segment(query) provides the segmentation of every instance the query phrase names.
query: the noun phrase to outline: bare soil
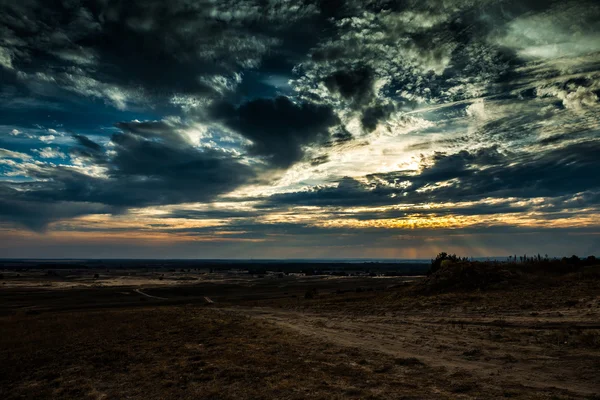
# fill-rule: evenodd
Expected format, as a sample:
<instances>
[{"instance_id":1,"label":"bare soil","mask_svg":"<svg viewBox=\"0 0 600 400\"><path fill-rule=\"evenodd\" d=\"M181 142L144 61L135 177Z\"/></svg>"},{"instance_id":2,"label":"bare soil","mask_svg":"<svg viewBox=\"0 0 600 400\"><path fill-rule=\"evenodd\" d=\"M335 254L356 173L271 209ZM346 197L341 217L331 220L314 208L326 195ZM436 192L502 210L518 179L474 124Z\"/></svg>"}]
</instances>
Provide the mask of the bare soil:
<instances>
[{"instance_id":1,"label":"bare soil","mask_svg":"<svg viewBox=\"0 0 600 400\"><path fill-rule=\"evenodd\" d=\"M600 399L600 281L594 276L572 275L520 280L491 290L438 292L422 291L422 282L407 283L406 279L290 277L284 279L220 277L217 283L200 280L192 284L85 287L62 289L21 285L0 288L0 399L34 398L145 399L201 398L206 399L399 399L480 399L503 398L532 399Z\"/></svg>"}]
</instances>

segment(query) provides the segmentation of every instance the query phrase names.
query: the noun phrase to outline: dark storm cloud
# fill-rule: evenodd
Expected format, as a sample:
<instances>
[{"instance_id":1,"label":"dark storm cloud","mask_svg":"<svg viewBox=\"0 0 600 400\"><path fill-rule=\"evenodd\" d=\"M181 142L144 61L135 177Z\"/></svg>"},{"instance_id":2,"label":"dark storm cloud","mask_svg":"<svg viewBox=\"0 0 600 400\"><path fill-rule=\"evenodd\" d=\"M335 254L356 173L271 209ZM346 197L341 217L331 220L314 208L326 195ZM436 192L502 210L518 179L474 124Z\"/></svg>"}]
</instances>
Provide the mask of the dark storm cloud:
<instances>
[{"instance_id":1,"label":"dark storm cloud","mask_svg":"<svg viewBox=\"0 0 600 400\"><path fill-rule=\"evenodd\" d=\"M364 103L368 103L373 98L373 72L368 68L364 67L353 70L343 70L337 71L324 79L324 83L330 91L338 93L344 98L351 101L358 106Z\"/></svg>"},{"instance_id":2,"label":"dark storm cloud","mask_svg":"<svg viewBox=\"0 0 600 400\"><path fill-rule=\"evenodd\" d=\"M342 180L337 187L314 188L306 191L272 195L265 206L273 205L368 206L438 202L478 201L489 197L504 198L514 197L524 199L539 197L557 198L567 196L563 201L582 192L597 191L600 187L600 181L597 176L600 165L600 142L588 140L538 154L531 153L519 154L503 154L496 148L488 148L470 152L465 150L452 154L435 153L421 171L402 171L367 176L367 184L348 177ZM595 206L599 197L588 194L583 201ZM411 183L406 187L405 182Z\"/></svg>"},{"instance_id":3,"label":"dark storm cloud","mask_svg":"<svg viewBox=\"0 0 600 400\"><path fill-rule=\"evenodd\" d=\"M377 126L380 121L385 121L391 114L394 110L393 106L389 104L385 105L379 105L366 108L363 112L361 119L361 123L365 131L370 132L376 129Z\"/></svg>"},{"instance_id":4,"label":"dark storm cloud","mask_svg":"<svg viewBox=\"0 0 600 400\"><path fill-rule=\"evenodd\" d=\"M94 165L102 169L102 173L90 175L72 167L52 164L20 164L20 173L35 181L22 183L8 182L0 183L0 188L12 202L3 204L5 218L32 227L34 219L41 228L52 220L89 213L123 211L128 208L189 202L206 202L251 180L255 171L234 156L215 150L197 148L182 139L174 140L176 129L161 121L154 123L129 123L120 125L125 130L112 136L109 156L100 151L99 145L80 135L75 136L80 148ZM33 212L34 217L28 216L27 209ZM7 212L9 208L15 209L14 213Z\"/></svg>"},{"instance_id":5,"label":"dark storm cloud","mask_svg":"<svg viewBox=\"0 0 600 400\"><path fill-rule=\"evenodd\" d=\"M0 64L4 81L16 87L24 85L36 93L58 95L57 90L64 89L78 94L102 99L121 108L133 103L168 101L174 95L221 96L239 83L241 71L258 68L267 55L270 70L277 70L276 63L289 73L295 62L300 59L317 39L318 28L328 24L320 14L319 6L311 2L281 1L274 5L257 0L219 1L157 0L111 1L99 0L77 1L42 1L28 0L23 2L2 2L0 8ZM293 62L283 62L285 58L294 58Z\"/></svg>"},{"instance_id":6,"label":"dark storm cloud","mask_svg":"<svg viewBox=\"0 0 600 400\"><path fill-rule=\"evenodd\" d=\"M0 158L0 219L41 231L50 223L83 215L126 213L130 208L200 202L199 210L173 210L163 217L223 221L218 227L167 230L167 224L147 227L192 235L248 239L288 238L288 246L339 244L358 246L368 240L392 243L388 229L315 226L325 218L367 220L454 215L468 216L534 212L547 220L596 215L600 206L598 119L598 40L600 7L594 1L488 0L169 0L40 0L0 1L0 117L7 128L0 132L4 158ZM260 183L300 161L307 162L267 190L286 193L225 198L226 194L248 183ZM424 151L419 169L341 178L362 171L388 171L417 152ZM536 232L514 227L481 226L461 230L474 235ZM438 240L453 231L392 229L394 234L412 233L418 246L428 237ZM54 149L70 156L59 159L41 159L41 140L53 140ZM59 229L105 229L75 224L66 220ZM368 210L369 206L401 205L402 209ZM287 215L302 213L302 223L288 223ZM226 201L231 209L208 203ZM544 204L527 200L545 196ZM317 184L308 190L293 192L299 188ZM61 131L50 139L47 131ZM347 207L366 206L362 212Z\"/></svg>"},{"instance_id":7,"label":"dark storm cloud","mask_svg":"<svg viewBox=\"0 0 600 400\"><path fill-rule=\"evenodd\" d=\"M286 97L281 96L274 99L258 99L243 104L238 107L225 103L214 107L212 111L212 117L251 140L252 144L248 148L249 154L266 157L276 167L287 167L303 157L303 147L318 141L328 139L328 129L340 122L329 106L315 104L304 102L296 104Z\"/></svg>"},{"instance_id":8,"label":"dark storm cloud","mask_svg":"<svg viewBox=\"0 0 600 400\"><path fill-rule=\"evenodd\" d=\"M122 199L112 200L126 202L130 205L167 204L195 201L209 201L217 195L230 191L249 180L254 174L252 169L233 156L209 149L199 150L190 145L177 144L172 141L162 141L152 140L130 133L113 134L112 141L115 145L115 153L110 160L111 177L115 179L129 195Z\"/></svg>"},{"instance_id":9,"label":"dark storm cloud","mask_svg":"<svg viewBox=\"0 0 600 400\"><path fill-rule=\"evenodd\" d=\"M347 101L349 107L358 111L361 113L361 123L365 132L370 132L374 130L379 122L387 119L396 108L391 104L381 104L381 102L375 101L374 83L375 77L373 71L370 67L359 67L352 69L344 69L336 71L323 79L324 83L330 92L338 94Z\"/></svg>"},{"instance_id":10,"label":"dark storm cloud","mask_svg":"<svg viewBox=\"0 0 600 400\"><path fill-rule=\"evenodd\" d=\"M117 209L98 203L82 203L66 201L50 202L37 199L33 196L24 196L20 191L5 184L0 184L0 221L4 221L15 222L29 229L36 231L42 231L46 228L48 223L64 219L76 217L89 214L96 214L117 212Z\"/></svg>"},{"instance_id":11,"label":"dark storm cloud","mask_svg":"<svg viewBox=\"0 0 600 400\"><path fill-rule=\"evenodd\" d=\"M355 137L342 126L337 126L339 127L333 128L333 132L329 140L324 142L323 145L325 147L329 147L346 143L351 142Z\"/></svg>"},{"instance_id":12,"label":"dark storm cloud","mask_svg":"<svg viewBox=\"0 0 600 400\"><path fill-rule=\"evenodd\" d=\"M226 210L220 209L209 209L204 211L194 210L188 210L183 209L179 210L174 210L165 215L164 218L173 218L197 220L212 219L225 219L229 220L233 218L246 218L255 217L257 214L253 211L243 211L231 209Z\"/></svg>"},{"instance_id":13,"label":"dark storm cloud","mask_svg":"<svg viewBox=\"0 0 600 400\"><path fill-rule=\"evenodd\" d=\"M153 121L130 121L128 122L119 122L114 125L125 133L132 137L137 137L152 141L158 140L163 143L178 147L186 147L191 145L186 137L182 136L178 131L187 127L179 122ZM113 135L113 141L118 140L126 135Z\"/></svg>"},{"instance_id":14,"label":"dark storm cloud","mask_svg":"<svg viewBox=\"0 0 600 400\"><path fill-rule=\"evenodd\" d=\"M91 140L87 137L83 135L77 134L72 135L72 136L76 141L79 145L87 150L94 152L98 152L102 151L102 146Z\"/></svg>"},{"instance_id":15,"label":"dark storm cloud","mask_svg":"<svg viewBox=\"0 0 600 400\"><path fill-rule=\"evenodd\" d=\"M70 156L74 159L79 159L93 165L105 164L107 161L106 153L104 147L90 139L87 136L79 134L73 134L72 137L75 141L75 146L71 147L69 151Z\"/></svg>"},{"instance_id":16,"label":"dark storm cloud","mask_svg":"<svg viewBox=\"0 0 600 400\"><path fill-rule=\"evenodd\" d=\"M324 155L322 156L316 157L310 160L311 167L312 166L317 166L328 162L329 161L329 157L328 155Z\"/></svg>"},{"instance_id":17,"label":"dark storm cloud","mask_svg":"<svg viewBox=\"0 0 600 400\"><path fill-rule=\"evenodd\" d=\"M518 88L530 89L541 76L540 71L519 69L533 59L528 53L537 52L544 53L552 45L561 49L576 37L583 37L581 45L573 43L571 48L584 54L587 45L597 39L599 10L595 2L523 1L432 1L398 1L346 2L346 10L350 10L352 17L338 20L333 38L323 41L313 49L311 61L302 64L297 69L311 78L297 82L297 89L308 98L314 97L312 80L323 80L330 90L339 91L352 105L355 93L360 93L366 78L380 81L374 94L375 99L392 99L399 109L417 107L424 103L437 104L487 96L501 96ZM372 130L377 119L374 112L383 110L375 108L363 115L366 131ZM546 77L559 71L543 71ZM570 24L572 20L582 21L577 25ZM368 76L355 71L369 71ZM350 87L345 92L338 88Z\"/></svg>"},{"instance_id":18,"label":"dark storm cloud","mask_svg":"<svg viewBox=\"0 0 600 400\"><path fill-rule=\"evenodd\" d=\"M373 206L395 204L389 197L399 191L391 188L374 185L366 185L353 178L347 177L340 180L337 187L315 187L304 191L278 194L270 196L262 207L268 208L286 205L291 206L321 206L325 207L330 206L340 207L347 206L368 205Z\"/></svg>"},{"instance_id":19,"label":"dark storm cloud","mask_svg":"<svg viewBox=\"0 0 600 400\"><path fill-rule=\"evenodd\" d=\"M428 197L440 201L448 200L477 199L488 196L529 198L534 197L552 197L570 195L600 187L600 182L593 171L600 167L600 161L597 155L600 150L600 143L596 141L587 141L540 153L512 154L502 154L494 149L485 149L474 152L463 151L454 155L434 155L434 166L425 169L414 181L415 187L424 187L429 184L456 179L456 184L433 189ZM389 178L396 179L393 175Z\"/></svg>"}]
</instances>

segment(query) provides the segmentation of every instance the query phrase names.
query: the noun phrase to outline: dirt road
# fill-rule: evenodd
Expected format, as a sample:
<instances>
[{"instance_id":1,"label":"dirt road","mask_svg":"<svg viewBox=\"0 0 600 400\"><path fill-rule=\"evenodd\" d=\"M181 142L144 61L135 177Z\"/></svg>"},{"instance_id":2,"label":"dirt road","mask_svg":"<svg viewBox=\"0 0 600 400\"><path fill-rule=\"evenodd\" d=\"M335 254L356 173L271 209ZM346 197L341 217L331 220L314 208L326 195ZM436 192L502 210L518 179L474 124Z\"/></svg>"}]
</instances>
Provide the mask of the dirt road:
<instances>
[{"instance_id":1,"label":"dirt road","mask_svg":"<svg viewBox=\"0 0 600 400\"><path fill-rule=\"evenodd\" d=\"M168 300L167 298L150 295L144 292L140 289L134 289L134 293L135 292L142 295L147 297L150 298L164 300Z\"/></svg>"},{"instance_id":2,"label":"dirt road","mask_svg":"<svg viewBox=\"0 0 600 400\"><path fill-rule=\"evenodd\" d=\"M586 319L579 315L557 317L516 315L491 318L463 314L459 312L451 314L401 315L390 313L386 316L356 316L340 313L322 314L281 309L263 308L228 308L228 312L240 313L284 327L302 334L344 346L383 353L402 358L414 357L430 366L443 368L447 373L470 376L482 385L504 388L516 387L546 390L556 388L584 397L600 394L600 381L597 374L600 366L600 350L579 349L576 340L585 340L587 331L599 329L598 321Z\"/></svg>"}]
</instances>

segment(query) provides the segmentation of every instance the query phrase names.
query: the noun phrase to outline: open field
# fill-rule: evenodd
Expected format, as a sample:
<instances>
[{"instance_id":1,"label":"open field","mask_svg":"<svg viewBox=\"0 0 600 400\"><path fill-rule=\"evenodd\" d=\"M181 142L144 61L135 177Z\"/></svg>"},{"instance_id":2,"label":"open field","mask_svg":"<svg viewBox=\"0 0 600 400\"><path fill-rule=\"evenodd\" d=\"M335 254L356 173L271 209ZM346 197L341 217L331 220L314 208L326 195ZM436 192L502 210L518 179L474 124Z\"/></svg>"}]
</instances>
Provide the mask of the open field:
<instances>
[{"instance_id":1,"label":"open field","mask_svg":"<svg viewBox=\"0 0 600 400\"><path fill-rule=\"evenodd\" d=\"M182 398L228 399L278 398L463 399L513 398L522 399L600 399L600 282L597 272L527 277L482 290L427 291L427 279L415 277L258 276L222 273L188 274L196 280L179 279L188 272L151 280L140 269L108 273L68 279L37 271L5 272L0 297L0 399L30 398L149 399ZM76 285L53 285L67 280L83 282Z\"/></svg>"}]
</instances>

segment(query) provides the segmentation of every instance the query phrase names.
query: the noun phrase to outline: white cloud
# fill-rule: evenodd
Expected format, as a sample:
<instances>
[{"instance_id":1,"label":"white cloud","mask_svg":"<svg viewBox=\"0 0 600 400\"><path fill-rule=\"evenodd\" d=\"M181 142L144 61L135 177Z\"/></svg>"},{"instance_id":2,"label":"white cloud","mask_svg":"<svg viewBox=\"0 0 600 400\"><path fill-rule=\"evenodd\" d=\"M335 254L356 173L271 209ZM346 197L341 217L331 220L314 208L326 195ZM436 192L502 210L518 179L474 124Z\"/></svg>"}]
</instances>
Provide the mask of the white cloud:
<instances>
[{"instance_id":1,"label":"white cloud","mask_svg":"<svg viewBox=\"0 0 600 400\"><path fill-rule=\"evenodd\" d=\"M53 135L45 135L43 136L39 136L39 140L46 143L50 143L56 139L57 138Z\"/></svg>"},{"instance_id":2,"label":"white cloud","mask_svg":"<svg viewBox=\"0 0 600 400\"><path fill-rule=\"evenodd\" d=\"M469 117L477 119L485 119L486 115L484 101L483 99L478 99L466 108L466 113Z\"/></svg>"},{"instance_id":3,"label":"white cloud","mask_svg":"<svg viewBox=\"0 0 600 400\"><path fill-rule=\"evenodd\" d=\"M238 85L242 82L242 74L238 73L235 73L230 77L220 75L216 75L203 77L199 79L201 83L202 82L213 88L217 92L221 94L234 91Z\"/></svg>"},{"instance_id":4,"label":"white cloud","mask_svg":"<svg viewBox=\"0 0 600 400\"><path fill-rule=\"evenodd\" d=\"M188 112L204 107L210 104L210 100L207 98L199 96L195 96L176 94L171 97L172 98L168 101L175 106L180 107L183 111Z\"/></svg>"},{"instance_id":5,"label":"white cloud","mask_svg":"<svg viewBox=\"0 0 600 400\"><path fill-rule=\"evenodd\" d=\"M59 158L63 159L66 158L66 155L58 149L54 149L50 147L44 147L46 148L38 149L32 149L32 151L36 153L42 158L48 159L51 158Z\"/></svg>"},{"instance_id":6,"label":"white cloud","mask_svg":"<svg viewBox=\"0 0 600 400\"><path fill-rule=\"evenodd\" d=\"M29 155L24 153L18 152L13 151L1 148L0 149L0 158L20 159L23 160L29 159L32 157Z\"/></svg>"},{"instance_id":7,"label":"white cloud","mask_svg":"<svg viewBox=\"0 0 600 400\"><path fill-rule=\"evenodd\" d=\"M51 74L43 72L38 72L34 74L30 74L20 71L16 76L36 92L44 93L49 90L48 88L56 85L68 90L79 94L83 96L99 98L104 100L120 110L126 109L130 103L140 103L144 101L144 96L141 90L135 90L127 89L99 81L87 75L82 69L75 68L66 73Z\"/></svg>"},{"instance_id":8,"label":"white cloud","mask_svg":"<svg viewBox=\"0 0 600 400\"><path fill-rule=\"evenodd\" d=\"M96 63L97 57L93 50L88 49L84 48L80 48L76 49L64 49L53 53L58 57L64 60L80 65L91 65Z\"/></svg>"},{"instance_id":9,"label":"white cloud","mask_svg":"<svg viewBox=\"0 0 600 400\"><path fill-rule=\"evenodd\" d=\"M3 47L0 46L0 66L1 66L7 69L13 69L12 57L11 52L7 49Z\"/></svg>"},{"instance_id":10,"label":"white cloud","mask_svg":"<svg viewBox=\"0 0 600 400\"><path fill-rule=\"evenodd\" d=\"M568 93L563 99L563 103L566 108L572 109L580 111L589 106L594 106L598 102L598 98L596 94L592 92L589 88L578 87L576 91Z\"/></svg>"},{"instance_id":11,"label":"white cloud","mask_svg":"<svg viewBox=\"0 0 600 400\"><path fill-rule=\"evenodd\" d=\"M596 6L574 7L570 4L560 2L546 13L530 14L515 19L509 23L503 35L495 38L495 42L503 46L517 50L518 54L522 57L532 59L543 60L578 56L598 51L600 50L600 35L595 30L594 24L589 21L600 16L600 7Z\"/></svg>"},{"instance_id":12,"label":"white cloud","mask_svg":"<svg viewBox=\"0 0 600 400\"><path fill-rule=\"evenodd\" d=\"M554 96L561 100L565 108L579 112L583 112L586 108L598 105L598 97L592 90L592 88L580 86L573 90L563 89L552 86L548 87L542 87L537 89L537 95L540 97Z\"/></svg>"}]
</instances>

